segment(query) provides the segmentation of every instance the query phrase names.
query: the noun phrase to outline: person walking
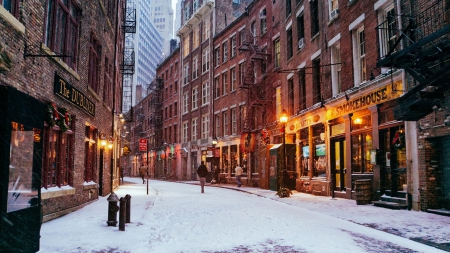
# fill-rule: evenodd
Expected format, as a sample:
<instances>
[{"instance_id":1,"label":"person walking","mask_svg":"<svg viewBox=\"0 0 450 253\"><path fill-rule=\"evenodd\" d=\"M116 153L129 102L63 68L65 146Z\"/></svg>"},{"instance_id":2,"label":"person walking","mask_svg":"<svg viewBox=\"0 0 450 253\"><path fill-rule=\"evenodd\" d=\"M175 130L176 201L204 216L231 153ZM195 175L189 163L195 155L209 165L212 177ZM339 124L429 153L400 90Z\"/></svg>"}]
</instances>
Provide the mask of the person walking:
<instances>
[{"instance_id":1,"label":"person walking","mask_svg":"<svg viewBox=\"0 0 450 253\"><path fill-rule=\"evenodd\" d=\"M235 170L235 176L237 184L237 187L241 187L242 184L241 179L243 172L243 171L242 167L237 164Z\"/></svg>"},{"instance_id":2,"label":"person walking","mask_svg":"<svg viewBox=\"0 0 450 253\"><path fill-rule=\"evenodd\" d=\"M142 164L139 171L139 174L143 181L143 184L145 184L145 181L146 169L144 165L145 164Z\"/></svg>"},{"instance_id":3,"label":"person walking","mask_svg":"<svg viewBox=\"0 0 450 253\"><path fill-rule=\"evenodd\" d=\"M206 179L206 178L208 171L204 163L204 161L201 161L201 165L198 167L197 172L198 176L200 177L201 193L204 193L204 187Z\"/></svg>"}]
</instances>

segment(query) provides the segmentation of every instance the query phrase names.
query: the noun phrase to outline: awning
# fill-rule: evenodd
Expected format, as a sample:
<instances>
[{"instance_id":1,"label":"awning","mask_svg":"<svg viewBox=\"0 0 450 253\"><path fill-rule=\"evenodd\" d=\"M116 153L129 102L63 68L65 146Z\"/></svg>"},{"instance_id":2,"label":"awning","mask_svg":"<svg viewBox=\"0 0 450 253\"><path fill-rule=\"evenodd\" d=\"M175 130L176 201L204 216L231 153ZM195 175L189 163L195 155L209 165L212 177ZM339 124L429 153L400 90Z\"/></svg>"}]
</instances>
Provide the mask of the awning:
<instances>
[{"instance_id":1,"label":"awning","mask_svg":"<svg viewBox=\"0 0 450 253\"><path fill-rule=\"evenodd\" d=\"M277 149L281 146L283 145L281 144L274 144L274 146L270 148L270 155L277 155Z\"/></svg>"}]
</instances>

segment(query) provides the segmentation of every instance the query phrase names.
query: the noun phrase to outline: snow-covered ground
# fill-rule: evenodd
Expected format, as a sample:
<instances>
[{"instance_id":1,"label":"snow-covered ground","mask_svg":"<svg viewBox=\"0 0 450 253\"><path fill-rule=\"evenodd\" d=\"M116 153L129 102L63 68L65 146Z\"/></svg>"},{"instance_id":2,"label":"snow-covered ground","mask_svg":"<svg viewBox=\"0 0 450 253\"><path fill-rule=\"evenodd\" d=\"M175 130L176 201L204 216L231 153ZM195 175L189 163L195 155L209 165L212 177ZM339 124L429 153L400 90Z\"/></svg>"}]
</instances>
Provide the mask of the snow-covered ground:
<instances>
[{"instance_id":1,"label":"snow-covered ground","mask_svg":"<svg viewBox=\"0 0 450 253\"><path fill-rule=\"evenodd\" d=\"M41 246L40 253L55 252L94 252L98 253L149 252L219 252L224 253L239 252L334 252L445 252L433 247L410 240L409 238L420 238L436 243L450 243L450 217L414 211L384 209L370 205L356 205L355 201L344 199L334 199L295 192L290 198L280 198L272 191L248 187L238 188L232 185L216 187L206 187L204 195L200 193L200 186L193 184L150 180L149 195L140 178L125 178L125 184L115 191L119 198L131 194L131 223L127 223L125 231L119 231L117 227L107 226L108 203L105 197L101 197L93 203L77 211L43 224L41 230Z\"/></svg>"}]
</instances>

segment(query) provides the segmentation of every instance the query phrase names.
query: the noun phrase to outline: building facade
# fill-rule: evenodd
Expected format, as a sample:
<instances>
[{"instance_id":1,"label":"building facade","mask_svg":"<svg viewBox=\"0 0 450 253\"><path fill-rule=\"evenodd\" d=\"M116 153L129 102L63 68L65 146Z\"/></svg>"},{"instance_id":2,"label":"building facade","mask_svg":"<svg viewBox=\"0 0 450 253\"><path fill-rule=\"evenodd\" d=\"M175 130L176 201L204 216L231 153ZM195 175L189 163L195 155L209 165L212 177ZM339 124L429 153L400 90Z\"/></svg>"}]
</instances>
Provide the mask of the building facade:
<instances>
[{"instance_id":1,"label":"building facade","mask_svg":"<svg viewBox=\"0 0 450 253\"><path fill-rule=\"evenodd\" d=\"M29 224L15 224L13 228L2 219L0 235L14 235L15 229L34 230L30 224L39 224L74 211L95 200L112 192L118 185L118 122L121 105L119 60L122 54L122 33L119 26L122 9L122 1L98 1L90 3L73 0L69 1L48 0L44 1L3 1L0 5L1 32L0 41L0 76L2 124L1 128L2 162L1 205L2 216L15 221L18 215L29 215ZM21 198L15 198L15 190L23 193ZM22 239L17 247L24 246Z\"/></svg>"},{"instance_id":2,"label":"building facade","mask_svg":"<svg viewBox=\"0 0 450 253\"><path fill-rule=\"evenodd\" d=\"M150 19L155 27L159 32L163 39L163 45L162 52L165 58L170 52L170 40L174 38L174 11L172 8L172 1L157 0L149 2L151 6L150 13Z\"/></svg>"}]
</instances>

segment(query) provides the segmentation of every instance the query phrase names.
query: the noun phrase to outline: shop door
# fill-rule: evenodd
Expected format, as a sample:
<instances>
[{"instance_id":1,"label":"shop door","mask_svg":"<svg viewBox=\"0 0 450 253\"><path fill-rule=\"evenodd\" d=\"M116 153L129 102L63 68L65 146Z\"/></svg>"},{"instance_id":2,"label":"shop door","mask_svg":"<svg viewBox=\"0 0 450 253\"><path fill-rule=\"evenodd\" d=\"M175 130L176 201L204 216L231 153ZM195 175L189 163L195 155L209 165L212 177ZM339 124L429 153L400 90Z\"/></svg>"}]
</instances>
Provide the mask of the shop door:
<instances>
[{"instance_id":1,"label":"shop door","mask_svg":"<svg viewBox=\"0 0 450 253\"><path fill-rule=\"evenodd\" d=\"M400 198L406 198L406 187L407 183L406 178L406 151L403 134L403 126L399 126L380 131L380 151L378 159L380 167L380 194Z\"/></svg>"},{"instance_id":2,"label":"shop door","mask_svg":"<svg viewBox=\"0 0 450 253\"><path fill-rule=\"evenodd\" d=\"M41 187L43 135L44 114L45 108L41 102L12 88L0 86L0 119L0 174L0 252L35 252L39 251L40 228L42 219L41 208L41 198L40 191Z\"/></svg>"},{"instance_id":3,"label":"shop door","mask_svg":"<svg viewBox=\"0 0 450 253\"><path fill-rule=\"evenodd\" d=\"M345 179L345 175L346 171L345 164L346 156L345 149L346 143L345 138L341 138L337 139L331 140L331 176L334 183L334 191L346 191L345 184L346 186Z\"/></svg>"}]
</instances>

